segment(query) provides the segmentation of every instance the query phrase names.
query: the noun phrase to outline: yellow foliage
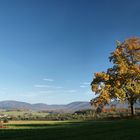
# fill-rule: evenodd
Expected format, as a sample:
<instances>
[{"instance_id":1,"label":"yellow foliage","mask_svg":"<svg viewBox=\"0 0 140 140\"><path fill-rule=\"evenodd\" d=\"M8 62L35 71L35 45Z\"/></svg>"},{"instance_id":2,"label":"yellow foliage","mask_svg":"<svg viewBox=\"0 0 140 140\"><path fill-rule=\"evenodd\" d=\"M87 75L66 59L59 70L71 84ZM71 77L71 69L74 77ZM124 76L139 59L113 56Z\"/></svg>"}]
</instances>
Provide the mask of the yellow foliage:
<instances>
[{"instance_id":1,"label":"yellow foliage","mask_svg":"<svg viewBox=\"0 0 140 140\"><path fill-rule=\"evenodd\" d=\"M100 72L96 73L92 83L92 89L94 92L99 94L95 101L97 105L101 104L105 104L109 102L112 98L118 98L122 101L128 100L127 101L129 102L133 100L134 101L135 101L139 98L140 100L140 38L132 38L125 40L125 42L121 44L120 42L116 49L112 54L110 58L110 59L114 64L114 66L112 68L108 69L106 73L104 72Z\"/></svg>"},{"instance_id":2,"label":"yellow foliage","mask_svg":"<svg viewBox=\"0 0 140 140\"><path fill-rule=\"evenodd\" d=\"M120 54L122 53L120 49L117 48L114 53L116 56L122 55Z\"/></svg>"},{"instance_id":3,"label":"yellow foliage","mask_svg":"<svg viewBox=\"0 0 140 140\"><path fill-rule=\"evenodd\" d=\"M140 49L140 39L138 38L129 38L131 39L127 39L125 42L126 47L127 45L127 49L131 51L131 50L135 50Z\"/></svg>"},{"instance_id":4,"label":"yellow foliage","mask_svg":"<svg viewBox=\"0 0 140 140\"><path fill-rule=\"evenodd\" d=\"M100 73L95 73L95 77L98 78L102 79L106 81L109 80L109 75L103 72L98 72Z\"/></svg>"}]
</instances>

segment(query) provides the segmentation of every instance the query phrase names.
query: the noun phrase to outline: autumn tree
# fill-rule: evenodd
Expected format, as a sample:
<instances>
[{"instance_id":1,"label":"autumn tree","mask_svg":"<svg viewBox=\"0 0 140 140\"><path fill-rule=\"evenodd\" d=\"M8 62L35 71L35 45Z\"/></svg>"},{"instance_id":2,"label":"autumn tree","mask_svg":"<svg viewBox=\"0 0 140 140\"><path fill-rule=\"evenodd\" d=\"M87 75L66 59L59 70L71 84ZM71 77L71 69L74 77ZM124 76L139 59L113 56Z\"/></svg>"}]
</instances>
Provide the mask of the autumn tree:
<instances>
[{"instance_id":1,"label":"autumn tree","mask_svg":"<svg viewBox=\"0 0 140 140\"><path fill-rule=\"evenodd\" d=\"M131 114L133 117L134 113L134 103L136 103L140 98L140 38L131 38L126 40L122 43L118 41L117 42L117 47L115 51L111 53L111 55L109 58L110 60L113 64L112 68L108 68L106 72L101 72L95 73L93 80L91 84L92 90L97 96L97 97L91 100L91 104L95 104L93 105L98 106L104 107L103 106L110 103L112 99L116 99L123 102L127 102L130 104L131 110Z\"/></svg>"}]
</instances>

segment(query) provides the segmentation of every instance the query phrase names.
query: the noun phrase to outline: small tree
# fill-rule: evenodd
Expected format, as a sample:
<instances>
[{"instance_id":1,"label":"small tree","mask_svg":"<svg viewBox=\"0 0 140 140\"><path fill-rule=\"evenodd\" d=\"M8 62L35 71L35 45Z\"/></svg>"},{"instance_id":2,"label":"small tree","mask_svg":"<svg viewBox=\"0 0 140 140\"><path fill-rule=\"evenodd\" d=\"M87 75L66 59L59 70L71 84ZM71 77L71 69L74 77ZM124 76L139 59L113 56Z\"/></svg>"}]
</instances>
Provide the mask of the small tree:
<instances>
[{"instance_id":1,"label":"small tree","mask_svg":"<svg viewBox=\"0 0 140 140\"><path fill-rule=\"evenodd\" d=\"M96 106L102 106L109 103L112 99L117 99L121 101L126 101L130 104L131 108L131 113L132 117L134 115L134 111L133 107L135 102L139 99L140 99L140 38L130 38L121 43L117 40L117 47L115 51L113 52L109 58L112 63L113 61L113 67L106 70L108 71L104 72L95 73L95 76L91 84L93 93L94 92L98 95L95 99L91 100L91 104L93 104Z\"/></svg>"}]
</instances>

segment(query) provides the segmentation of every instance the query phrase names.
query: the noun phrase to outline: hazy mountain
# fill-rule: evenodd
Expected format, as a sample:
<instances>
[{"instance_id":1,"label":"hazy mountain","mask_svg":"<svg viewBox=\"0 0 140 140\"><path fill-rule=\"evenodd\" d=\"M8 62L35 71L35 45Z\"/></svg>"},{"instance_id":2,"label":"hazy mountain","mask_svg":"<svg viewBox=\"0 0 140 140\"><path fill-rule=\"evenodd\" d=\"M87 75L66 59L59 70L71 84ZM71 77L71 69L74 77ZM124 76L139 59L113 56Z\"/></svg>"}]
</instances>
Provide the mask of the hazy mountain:
<instances>
[{"instance_id":1,"label":"hazy mountain","mask_svg":"<svg viewBox=\"0 0 140 140\"><path fill-rule=\"evenodd\" d=\"M88 109L91 108L90 103L88 102L74 102L69 104L63 105L50 105L42 103L32 104L24 102L16 101L12 101L8 100L10 101L0 101L0 108L3 109L23 109L38 110L54 111L62 111L67 112L71 111L71 112L84 109Z\"/></svg>"},{"instance_id":2,"label":"hazy mountain","mask_svg":"<svg viewBox=\"0 0 140 140\"><path fill-rule=\"evenodd\" d=\"M69 104L68 103L65 107L70 111L73 111L74 109L74 111L87 109L91 109L92 108L89 102L73 102Z\"/></svg>"},{"instance_id":3,"label":"hazy mountain","mask_svg":"<svg viewBox=\"0 0 140 140\"><path fill-rule=\"evenodd\" d=\"M0 101L0 108L5 109L32 109L32 105L28 103L24 102L16 101L9 100L7 101Z\"/></svg>"},{"instance_id":4,"label":"hazy mountain","mask_svg":"<svg viewBox=\"0 0 140 140\"><path fill-rule=\"evenodd\" d=\"M3 109L24 109L35 110L42 111L40 110L47 111L66 112L72 112L80 110L89 109L93 108L93 106L92 108L89 102L73 102L69 104L62 105L58 105L56 104L50 105L42 103L32 104L24 102L16 101L0 101L0 108ZM114 101L110 104L105 106L107 107L105 108L109 108L113 105L114 105L118 108L128 108L129 105L125 103L126 104L121 103L118 101ZM138 103L134 105L137 107L140 107L140 103Z\"/></svg>"}]
</instances>

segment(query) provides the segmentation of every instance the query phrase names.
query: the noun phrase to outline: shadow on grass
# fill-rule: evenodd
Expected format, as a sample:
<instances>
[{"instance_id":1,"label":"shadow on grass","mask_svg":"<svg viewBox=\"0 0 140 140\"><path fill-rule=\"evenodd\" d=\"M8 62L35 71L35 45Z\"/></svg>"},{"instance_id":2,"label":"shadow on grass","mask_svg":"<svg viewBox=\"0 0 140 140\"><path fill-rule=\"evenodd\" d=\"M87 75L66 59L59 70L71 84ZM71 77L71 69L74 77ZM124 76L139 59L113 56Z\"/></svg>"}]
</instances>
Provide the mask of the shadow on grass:
<instances>
[{"instance_id":1,"label":"shadow on grass","mask_svg":"<svg viewBox=\"0 0 140 140\"><path fill-rule=\"evenodd\" d=\"M3 140L88 140L92 139L99 140L105 139L103 140L116 140L120 139L127 140L134 140L139 139L140 121L138 120L123 120L119 121L91 121L71 122L57 122L53 124L21 124L11 125L9 126L16 127L16 129L14 129L0 130L0 139Z\"/></svg>"},{"instance_id":2,"label":"shadow on grass","mask_svg":"<svg viewBox=\"0 0 140 140\"><path fill-rule=\"evenodd\" d=\"M1 129L0 132L0 139L5 140L39 140L37 139L44 140L60 140L72 139L76 138L76 135L78 135L74 132L77 132L77 127L79 131L80 130L79 128L83 123L87 123L82 121L80 122L58 122L51 124L11 124L7 125L8 129ZM10 128L11 126L11 130Z\"/></svg>"}]
</instances>

